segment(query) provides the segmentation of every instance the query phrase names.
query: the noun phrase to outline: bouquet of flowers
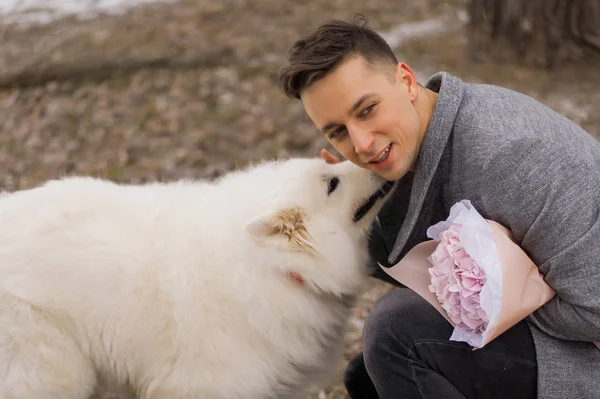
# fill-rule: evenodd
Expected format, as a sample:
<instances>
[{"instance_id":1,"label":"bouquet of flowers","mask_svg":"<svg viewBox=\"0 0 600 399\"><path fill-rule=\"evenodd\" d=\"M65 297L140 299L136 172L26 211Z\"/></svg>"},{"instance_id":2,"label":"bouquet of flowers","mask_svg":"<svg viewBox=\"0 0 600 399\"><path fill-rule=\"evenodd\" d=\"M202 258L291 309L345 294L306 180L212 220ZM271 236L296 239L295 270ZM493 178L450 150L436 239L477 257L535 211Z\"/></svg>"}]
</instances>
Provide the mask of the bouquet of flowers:
<instances>
[{"instance_id":1,"label":"bouquet of flowers","mask_svg":"<svg viewBox=\"0 0 600 399\"><path fill-rule=\"evenodd\" d=\"M494 221L484 219L474 208L468 200L462 200L452 207L448 219L429 227L426 235L432 239L415 246L399 263L388 269L382 268L394 278L415 291L433 305L454 327L450 340L466 342L476 349L482 347L549 301L555 294L549 285L545 283L535 264L513 240L509 230Z\"/></svg>"}]
</instances>

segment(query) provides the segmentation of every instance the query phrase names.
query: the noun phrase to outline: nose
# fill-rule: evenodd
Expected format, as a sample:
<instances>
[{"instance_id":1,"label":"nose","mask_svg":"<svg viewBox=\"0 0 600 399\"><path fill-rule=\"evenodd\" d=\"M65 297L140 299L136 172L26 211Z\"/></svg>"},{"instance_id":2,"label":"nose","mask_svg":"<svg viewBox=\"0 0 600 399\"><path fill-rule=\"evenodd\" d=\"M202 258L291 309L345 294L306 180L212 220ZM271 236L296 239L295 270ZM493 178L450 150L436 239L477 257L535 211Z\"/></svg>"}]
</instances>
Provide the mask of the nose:
<instances>
[{"instance_id":1,"label":"nose","mask_svg":"<svg viewBox=\"0 0 600 399\"><path fill-rule=\"evenodd\" d=\"M369 154L372 152L375 139L374 134L365 129L361 129L356 127L347 127L350 136L353 143L355 152L360 155Z\"/></svg>"}]
</instances>

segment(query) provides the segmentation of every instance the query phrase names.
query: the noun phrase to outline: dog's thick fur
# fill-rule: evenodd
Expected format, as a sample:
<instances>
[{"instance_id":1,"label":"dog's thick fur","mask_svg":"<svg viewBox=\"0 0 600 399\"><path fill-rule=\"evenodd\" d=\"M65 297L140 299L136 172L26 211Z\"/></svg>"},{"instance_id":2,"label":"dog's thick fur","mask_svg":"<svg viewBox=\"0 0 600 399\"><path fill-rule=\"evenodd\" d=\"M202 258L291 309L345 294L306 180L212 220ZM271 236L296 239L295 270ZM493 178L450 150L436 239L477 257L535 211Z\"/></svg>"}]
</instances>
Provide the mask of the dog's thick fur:
<instances>
[{"instance_id":1,"label":"dog's thick fur","mask_svg":"<svg viewBox=\"0 0 600 399\"><path fill-rule=\"evenodd\" d=\"M0 195L0 399L85 399L93 392L98 378L130 385L140 399L255 399L299 397L311 383L329 375L340 359L346 325L352 304L366 278L368 230L383 200L358 222L351 221L355 210L383 183L380 178L347 162L331 166L319 159L297 159L266 163L228 174L215 182L181 181L130 186L86 177L63 178L33 189ZM332 177L339 177L339 185L328 195Z\"/></svg>"}]
</instances>

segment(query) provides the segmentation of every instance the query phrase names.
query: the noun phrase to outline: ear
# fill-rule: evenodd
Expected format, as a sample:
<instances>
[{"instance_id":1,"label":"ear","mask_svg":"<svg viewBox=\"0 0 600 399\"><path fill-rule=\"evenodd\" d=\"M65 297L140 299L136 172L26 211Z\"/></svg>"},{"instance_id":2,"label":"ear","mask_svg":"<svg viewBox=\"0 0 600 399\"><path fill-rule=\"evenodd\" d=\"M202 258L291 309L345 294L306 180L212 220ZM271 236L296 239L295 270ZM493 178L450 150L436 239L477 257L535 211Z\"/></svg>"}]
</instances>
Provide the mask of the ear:
<instances>
[{"instance_id":1,"label":"ear","mask_svg":"<svg viewBox=\"0 0 600 399\"><path fill-rule=\"evenodd\" d=\"M396 65L396 81L403 83L406 87L409 97L412 102L416 101L419 93L418 86L418 82L414 73L410 66L405 63L401 62Z\"/></svg>"},{"instance_id":2,"label":"ear","mask_svg":"<svg viewBox=\"0 0 600 399\"><path fill-rule=\"evenodd\" d=\"M261 241L282 238L286 240L292 249L298 251L311 252L315 251L311 238L306 228L306 213L297 207L288 207L280 210L274 213L258 217L252 220L246 225L246 229L252 238Z\"/></svg>"}]
</instances>

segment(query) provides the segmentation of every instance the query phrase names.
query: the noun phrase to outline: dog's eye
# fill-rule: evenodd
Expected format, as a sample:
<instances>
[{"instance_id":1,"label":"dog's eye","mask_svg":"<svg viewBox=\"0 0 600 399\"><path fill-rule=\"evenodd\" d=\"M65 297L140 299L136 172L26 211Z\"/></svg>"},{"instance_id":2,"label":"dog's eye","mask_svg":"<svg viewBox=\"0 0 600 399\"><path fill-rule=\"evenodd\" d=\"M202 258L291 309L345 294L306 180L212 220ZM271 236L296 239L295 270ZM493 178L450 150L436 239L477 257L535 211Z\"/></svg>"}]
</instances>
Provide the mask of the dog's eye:
<instances>
[{"instance_id":1,"label":"dog's eye","mask_svg":"<svg viewBox=\"0 0 600 399\"><path fill-rule=\"evenodd\" d=\"M332 193L337 187L339 183L339 178L335 177L333 177L327 181L328 187L328 195Z\"/></svg>"}]
</instances>

